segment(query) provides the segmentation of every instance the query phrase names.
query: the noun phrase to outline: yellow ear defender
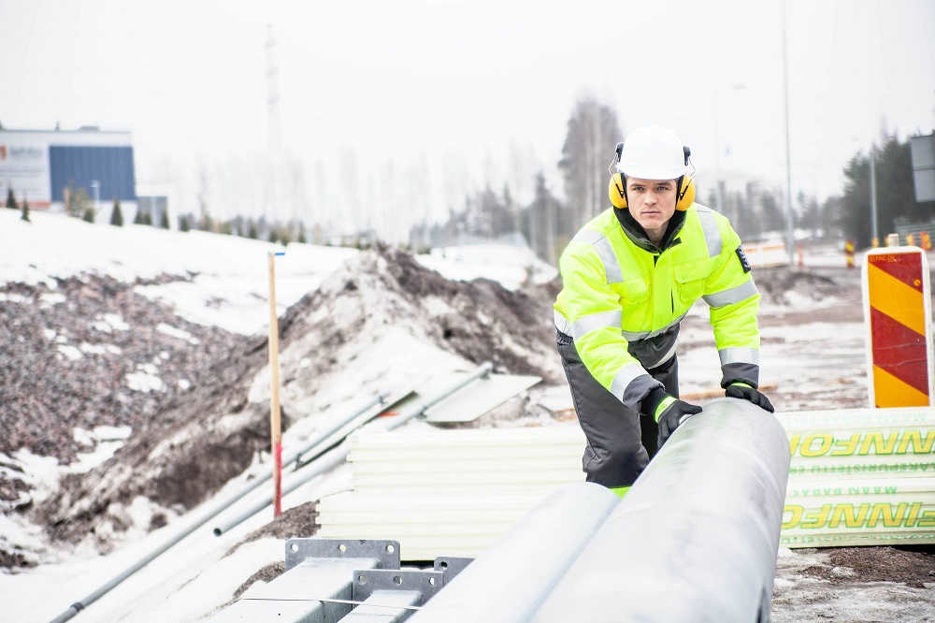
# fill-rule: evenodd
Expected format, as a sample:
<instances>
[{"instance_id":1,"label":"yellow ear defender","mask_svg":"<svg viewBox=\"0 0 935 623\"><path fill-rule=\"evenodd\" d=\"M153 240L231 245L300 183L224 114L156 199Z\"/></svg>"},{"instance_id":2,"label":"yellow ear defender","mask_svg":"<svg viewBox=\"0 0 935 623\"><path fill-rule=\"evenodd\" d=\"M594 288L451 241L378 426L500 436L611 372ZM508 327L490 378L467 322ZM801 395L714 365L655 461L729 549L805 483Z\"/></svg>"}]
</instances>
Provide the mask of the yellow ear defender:
<instances>
[{"instance_id":1,"label":"yellow ear defender","mask_svg":"<svg viewBox=\"0 0 935 623\"><path fill-rule=\"evenodd\" d=\"M615 160L611 165L611 176L608 188L608 193L611 203L616 209L628 209L626 190L626 178L623 173L614 171L614 165L619 163L624 143L617 143ZM676 210L684 211L694 203L696 192L694 181L691 175L685 174L677 179L677 195ZM691 152L687 145L683 149L686 166L688 165Z\"/></svg>"}]
</instances>

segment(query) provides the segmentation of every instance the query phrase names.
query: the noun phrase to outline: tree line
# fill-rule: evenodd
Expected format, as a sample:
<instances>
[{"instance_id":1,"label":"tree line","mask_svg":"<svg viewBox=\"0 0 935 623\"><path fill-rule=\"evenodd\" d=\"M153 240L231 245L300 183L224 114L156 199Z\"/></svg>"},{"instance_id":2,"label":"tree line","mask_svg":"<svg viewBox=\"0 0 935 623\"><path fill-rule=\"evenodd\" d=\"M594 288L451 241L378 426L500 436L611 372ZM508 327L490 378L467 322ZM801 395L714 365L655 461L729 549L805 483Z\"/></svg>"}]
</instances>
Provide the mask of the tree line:
<instances>
[{"instance_id":1,"label":"tree line","mask_svg":"<svg viewBox=\"0 0 935 623\"><path fill-rule=\"evenodd\" d=\"M479 239L496 239L521 234L539 257L553 265L570 239L584 223L609 207L606 190L615 144L624 138L614 109L592 97L584 97L577 102L568 120L561 155L557 163L562 177L564 200L549 188L542 170L535 175L533 199L524 205L514 201L508 184L496 192L488 183L482 190L466 194L461 208L450 210L446 221L434 224L421 223L411 228L409 239L414 247L425 248L467 243ZM819 201L815 196L799 191L792 202L793 226L801 234L817 240L838 240L843 237L854 240L859 248L871 244L869 154L856 153L846 166L844 192ZM879 147L874 150L879 229L881 236L893 231L901 223L935 221L935 202L917 203L915 199L908 139L902 142L893 134L883 136ZM749 180L742 189L716 188L701 189L697 198L730 219L735 229L744 240L753 241L768 235L782 235L787 228L783 188Z\"/></svg>"},{"instance_id":2,"label":"tree line","mask_svg":"<svg viewBox=\"0 0 935 623\"><path fill-rule=\"evenodd\" d=\"M381 210L383 222L365 214L360 197L344 206L357 230L338 239L329 234L329 224L316 218L310 232L305 229L309 210L288 218L250 217L217 218L208 213L229 197L209 184L207 168L200 168L196 214L189 212L176 216L180 231L198 230L284 243L307 242L364 247L388 236L380 224L404 221L391 215L402 209L419 221L414 225L402 224L410 248L421 249L503 238L525 241L542 260L555 264L563 248L582 225L608 207L606 188L615 143L625 139L614 108L588 95L576 101L567 121L562 149L555 162L560 175L561 193L551 187L543 168L537 171L528 158L518 158L522 175L513 175L507 183L492 183L498 171L489 169L478 191L476 184L454 174L445 177L445 197L462 197L458 205L449 205L446 219L434 222L428 200L428 175L424 162L410 172L389 168L379 174L380 190L399 185L407 187L406 201L393 203L391 210ZM794 227L815 239L852 239L860 249L871 244L870 153L857 152L844 167L844 192L822 200L800 191L792 200ZM874 150L879 232L882 237L904 223L935 221L935 202L919 203L915 201L909 143L892 134L883 134ZM727 216L743 239L749 242L768 235L780 235L787 229L782 187L753 180L741 186L699 187L698 200ZM70 184L64 193L67 214L94 223L98 214L86 190ZM171 228L167 209L152 213L143 207L134 213L134 224ZM355 159L349 155L342 160L346 188L361 194ZM297 198L306 195L300 168L293 163L283 169L290 173ZM9 188L6 206L21 210L23 220L29 220L27 201L18 202ZM121 227L125 221L119 199L114 199L109 224ZM465 164L454 162L450 173L464 172ZM319 169L318 189L325 189L324 175ZM258 199L252 195L243 199L249 203ZM323 191L318 204L327 204ZM516 200L517 190L526 200Z\"/></svg>"}]
</instances>

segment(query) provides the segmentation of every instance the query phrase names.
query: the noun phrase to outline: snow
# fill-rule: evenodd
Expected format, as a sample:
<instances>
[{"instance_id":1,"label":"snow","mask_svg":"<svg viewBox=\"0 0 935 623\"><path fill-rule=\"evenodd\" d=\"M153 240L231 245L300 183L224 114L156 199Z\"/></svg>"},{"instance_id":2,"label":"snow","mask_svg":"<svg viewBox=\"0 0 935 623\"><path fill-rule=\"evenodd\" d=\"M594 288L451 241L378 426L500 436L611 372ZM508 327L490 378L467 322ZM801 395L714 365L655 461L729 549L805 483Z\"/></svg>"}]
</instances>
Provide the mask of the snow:
<instances>
[{"instance_id":1,"label":"snow","mask_svg":"<svg viewBox=\"0 0 935 623\"><path fill-rule=\"evenodd\" d=\"M82 352L77 348L73 346L67 345L59 345L57 348L60 353L70 360L75 361L81 359L83 356Z\"/></svg>"},{"instance_id":2,"label":"snow","mask_svg":"<svg viewBox=\"0 0 935 623\"><path fill-rule=\"evenodd\" d=\"M169 325L165 323L159 323L156 327L157 331L184 341L188 342L193 345L199 345L200 341L189 333L185 331Z\"/></svg>"},{"instance_id":3,"label":"snow","mask_svg":"<svg viewBox=\"0 0 935 623\"><path fill-rule=\"evenodd\" d=\"M22 295L14 293L4 293L0 292L0 302L8 302L15 303L23 305L28 305L32 304L32 300Z\"/></svg>"},{"instance_id":4,"label":"snow","mask_svg":"<svg viewBox=\"0 0 935 623\"><path fill-rule=\"evenodd\" d=\"M125 331L129 330L130 326L123 319L119 314L110 313L102 315L102 320L101 329L107 332L110 332L110 330Z\"/></svg>"},{"instance_id":5,"label":"snow","mask_svg":"<svg viewBox=\"0 0 935 623\"><path fill-rule=\"evenodd\" d=\"M139 370L136 372L130 373L126 375L126 379L128 387L133 390L142 392L159 391L164 391L166 387L161 378L145 370Z\"/></svg>"},{"instance_id":6,"label":"snow","mask_svg":"<svg viewBox=\"0 0 935 623\"><path fill-rule=\"evenodd\" d=\"M67 473L84 473L103 463L112 456L118 449L124 445L133 430L128 426L110 426L103 425L95 427L91 432L79 427L74 428L74 439L79 445L92 448L87 452L77 454L77 459L62 470Z\"/></svg>"},{"instance_id":7,"label":"snow","mask_svg":"<svg viewBox=\"0 0 935 623\"><path fill-rule=\"evenodd\" d=\"M41 303L43 307L50 307L55 305L66 301L66 297L62 294L58 293L44 293L39 297Z\"/></svg>"},{"instance_id":8,"label":"snow","mask_svg":"<svg viewBox=\"0 0 935 623\"><path fill-rule=\"evenodd\" d=\"M253 573L269 563L284 561L284 547L281 539L264 538L242 546L233 555L224 558L229 549L246 535L271 520L272 511L268 509L217 538L210 531L215 522L204 525L164 556L158 558L129 578L81 614L78 620L84 623L123 621L155 622L196 620L209 614L232 597L233 591ZM218 494L182 518L171 516L167 525L137 538L108 556L75 555L58 562L14 575L0 573L0 594L17 596L4 602L3 620L30 622L47 621L63 611L73 602L88 595L102 584L165 543L233 492L243 488L249 474L244 474L228 483ZM284 509L348 487L349 471L340 469L300 487L284 498ZM269 498L269 489L262 486L217 517L220 522L228 521L246 508ZM145 498L138 498L122 511L145 522L151 509ZM18 526L12 526L17 541L31 537ZM255 477L258 468L269 469L267 463L246 470ZM48 593L50 585L57 587L53 594ZM291 482L286 472L284 486Z\"/></svg>"},{"instance_id":9,"label":"snow","mask_svg":"<svg viewBox=\"0 0 935 623\"><path fill-rule=\"evenodd\" d=\"M251 334L265 330L268 323L268 252L284 250L281 246L261 241L196 231L183 233L139 225L114 226L88 223L59 214L33 212L31 224L21 221L13 211L0 213L0 283L19 282L56 288L55 278L79 277L83 273L105 274L131 284L137 279L151 280L165 274L187 277L194 274L190 281L175 281L160 285L139 285L134 289L145 296L173 304L180 315L193 322L221 327L238 333ZM359 251L351 249L290 243L285 256L276 258L277 309L280 313L317 286L321 279ZM110 328L121 331L130 328L118 315L108 314L103 320ZM0 302L32 304L30 299L14 293L0 293ZM106 332L105 324L95 324L96 329Z\"/></svg>"},{"instance_id":10,"label":"snow","mask_svg":"<svg viewBox=\"0 0 935 623\"><path fill-rule=\"evenodd\" d=\"M56 288L56 280L95 271L129 283L170 274L185 280L134 286L137 293L172 304L183 319L246 334L265 331L269 318L267 253L282 248L263 242L200 232L169 232L145 226L109 227L36 211L31 225L20 221L18 213L0 210L0 283L23 282ZM268 451L255 456L251 466L201 505L181 517L141 496L109 510L133 526L110 555L98 556L89 545L49 552L42 531L20 514L0 515L0 541L14 544L43 565L14 574L0 573L0 594L5 594L3 620L47 621L144 556L271 467ZM262 566L284 560L282 540L266 538L244 546L225 559L229 547L272 518L268 508L222 536L214 537L209 530L269 497L269 488L261 486L80 614L79 622L193 620L207 615L231 597L235 588ZM284 448L298 448L379 389L396 389L472 365L422 339L421 319L399 321L383 314L378 294L362 291L360 295L374 313L373 325L382 329L354 336L334 353L334 367L282 387L283 400L301 417L284 433ZM860 322L819 322L795 326L765 326L762 330L762 378L786 388L795 386L798 398L787 401L789 408L822 400L857 400L866 395L864 328ZM523 248L489 244L437 249L417 261L451 279L490 278L509 288L551 280L557 273ZM23 449L0 457L3 472L27 480L36 503L50 496L64 473L83 473L109 459L131 434L129 427L96 427L92 430L74 429L74 438L84 451L67 467ZM277 309L280 313L316 287L358 251L295 244L276 260ZM721 371L704 305L696 305L688 316L704 326L684 326L679 355L682 392L702 391L717 385ZM778 621L818 618L828 612L842 619L895 619L905 611L886 609L894 588L869 587L852 590L836 589L841 601L831 610L820 611L806 603L773 616ZM341 468L298 488L284 499L284 509L349 487L348 471ZM89 355L121 355L117 346L72 340L49 327L42 334L70 361ZM321 336L308 335L287 344L280 354L281 367L311 375L310 354L319 350ZM165 391L156 358L126 375L126 385L139 392ZM544 411L561 412L572 407L568 388L564 386L530 389L530 400ZM307 322L361 313L355 301L339 299L333 309L319 309ZM93 328L104 335L131 329L119 314L107 314L94 320ZM248 399L259 404L269 400L269 367L254 377ZM777 577L776 586L790 592L816 580L789 572ZM788 301L805 310L838 303L792 293ZM439 297L424 299L427 318L451 313L450 305ZM155 329L196 346L199 341L181 328L162 322ZM808 562L806 554L780 551L780 570ZM805 258L842 266L844 256L830 249ZM36 301L15 293L0 293L0 303L31 305ZM168 524L147 534L146 530L156 510L166 513ZM42 306L64 303L63 295L46 293L40 296ZM166 448L192 432L185 428L178 437L163 439ZM299 391L301 383L314 383L315 392ZM179 389L191 389L191 381L179 379ZM236 428L236 413L222 422ZM788 308L773 305L766 313Z\"/></svg>"},{"instance_id":11,"label":"snow","mask_svg":"<svg viewBox=\"0 0 935 623\"><path fill-rule=\"evenodd\" d=\"M118 347L111 344L91 344L83 341L78 348L82 353L91 354L96 354L100 355L107 354L119 355L123 351Z\"/></svg>"},{"instance_id":12,"label":"snow","mask_svg":"<svg viewBox=\"0 0 935 623\"><path fill-rule=\"evenodd\" d=\"M478 244L432 249L429 255L421 254L414 256L422 265L438 272L447 278L466 281L482 277L497 281L507 289L516 290L525 282L536 284L547 282L557 276L556 269L536 257L530 248L506 244Z\"/></svg>"}]
</instances>

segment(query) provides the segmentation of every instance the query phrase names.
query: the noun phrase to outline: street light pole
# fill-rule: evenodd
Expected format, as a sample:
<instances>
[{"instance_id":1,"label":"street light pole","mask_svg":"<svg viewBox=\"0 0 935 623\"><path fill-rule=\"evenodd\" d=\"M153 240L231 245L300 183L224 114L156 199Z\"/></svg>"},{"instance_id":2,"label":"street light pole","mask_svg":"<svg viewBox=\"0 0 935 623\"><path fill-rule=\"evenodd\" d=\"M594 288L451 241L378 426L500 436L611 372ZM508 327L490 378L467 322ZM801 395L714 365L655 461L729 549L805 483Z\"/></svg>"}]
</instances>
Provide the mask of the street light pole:
<instances>
[{"instance_id":1,"label":"street light pole","mask_svg":"<svg viewBox=\"0 0 935 623\"><path fill-rule=\"evenodd\" d=\"M791 194L791 167L789 121L788 82L788 68L786 26L786 0L781 0L782 50L784 116L785 136L786 176L786 183L785 204L787 223L787 248L790 266L794 266L794 250L795 244L794 239Z\"/></svg>"},{"instance_id":2,"label":"street light pole","mask_svg":"<svg viewBox=\"0 0 935 623\"><path fill-rule=\"evenodd\" d=\"M717 211L726 215L726 208L723 190L721 171L721 156L723 151L720 140L719 119L719 95L720 87L716 81L714 92L714 134L716 155L715 162L715 172L716 180L715 189L717 205ZM746 83L736 83L729 86L734 92L746 89Z\"/></svg>"},{"instance_id":3,"label":"street light pole","mask_svg":"<svg viewBox=\"0 0 935 623\"><path fill-rule=\"evenodd\" d=\"M869 157L870 171L870 188L871 210L871 223L872 241L879 241L877 209L875 170L875 144L871 144Z\"/></svg>"}]
</instances>

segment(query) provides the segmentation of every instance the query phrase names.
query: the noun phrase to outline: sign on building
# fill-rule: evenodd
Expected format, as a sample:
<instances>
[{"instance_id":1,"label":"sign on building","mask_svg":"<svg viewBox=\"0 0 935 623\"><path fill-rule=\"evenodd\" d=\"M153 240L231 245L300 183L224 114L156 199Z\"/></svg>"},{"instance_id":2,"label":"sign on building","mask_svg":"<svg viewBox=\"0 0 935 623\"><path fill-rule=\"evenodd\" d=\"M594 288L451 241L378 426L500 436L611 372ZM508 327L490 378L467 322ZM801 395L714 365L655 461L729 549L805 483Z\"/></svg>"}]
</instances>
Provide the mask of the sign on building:
<instances>
[{"instance_id":1,"label":"sign on building","mask_svg":"<svg viewBox=\"0 0 935 623\"><path fill-rule=\"evenodd\" d=\"M926 136L910 137L910 145L916 201L920 202L935 201L935 133Z\"/></svg>"}]
</instances>

